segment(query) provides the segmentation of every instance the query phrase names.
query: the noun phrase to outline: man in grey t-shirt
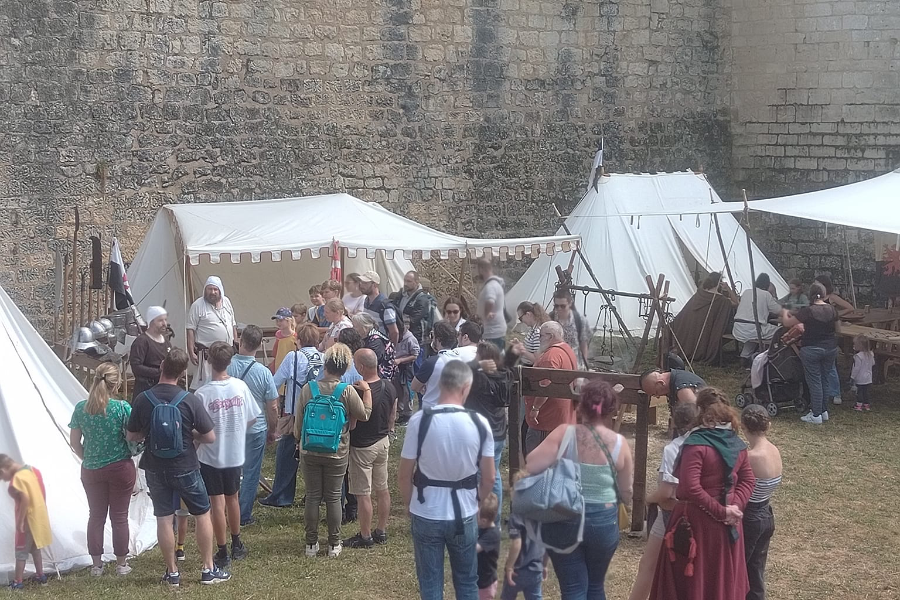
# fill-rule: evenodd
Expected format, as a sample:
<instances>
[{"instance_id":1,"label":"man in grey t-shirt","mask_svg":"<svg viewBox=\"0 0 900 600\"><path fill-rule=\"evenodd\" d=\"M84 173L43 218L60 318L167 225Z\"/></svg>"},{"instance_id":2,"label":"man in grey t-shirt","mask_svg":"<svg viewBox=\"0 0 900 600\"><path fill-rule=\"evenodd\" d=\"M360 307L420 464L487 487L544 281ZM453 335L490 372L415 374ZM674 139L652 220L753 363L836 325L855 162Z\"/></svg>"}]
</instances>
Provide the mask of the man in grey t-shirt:
<instances>
[{"instance_id":1,"label":"man in grey t-shirt","mask_svg":"<svg viewBox=\"0 0 900 600\"><path fill-rule=\"evenodd\" d=\"M504 281L499 277L494 275L491 260L485 256L476 261L477 276L482 283L477 300L477 313L482 320L483 328L483 339L498 346L502 351L505 347L505 338L507 330L507 324L505 316L505 304Z\"/></svg>"}]
</instances>

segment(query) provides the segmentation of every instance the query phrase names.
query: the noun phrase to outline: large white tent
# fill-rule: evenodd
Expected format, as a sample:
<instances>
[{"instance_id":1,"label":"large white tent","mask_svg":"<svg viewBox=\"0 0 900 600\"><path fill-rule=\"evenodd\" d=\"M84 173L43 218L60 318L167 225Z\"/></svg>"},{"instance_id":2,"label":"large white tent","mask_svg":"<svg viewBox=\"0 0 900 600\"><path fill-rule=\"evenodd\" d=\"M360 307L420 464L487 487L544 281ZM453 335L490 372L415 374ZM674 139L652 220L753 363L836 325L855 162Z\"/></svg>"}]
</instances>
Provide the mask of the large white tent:
<instances>
[{"instance_id":1,"label":"large white tent","mask_svg":"<svg viewBox=\"0 0 900 600\"><path fill-rule=\"evenodd\" d=\"M376 270L382 278L381 290L388 292L400 289L404 273L412 269L411 258L477 257L489 252L494 257L539 256L572 250L579 236L532 237L498 240L465 238L437 231L395 214L374 203L368 203L343 193L308 197L241 202L165 205L158 213L127 273L135 301L143 312L148 306L166 304L177 344L184 344L185 315L190 304L200 293L208 275L219 275L240 323L268 324L277 307L308 300L307 289L328 279L332 264L331 250L335 244L341 249L344 273Z\"/></svg>"},{"instance_id":2,"label":"large white tent","mask_svg":"<svg viewBox=\"0 0 900 600\"><path fill-rule=\"evenodd\" d=\"M625 292L640 293L649 292L644 276L650 275L654 280L663 273L670 282L669 295L676 299L670 309L675 314L695 292L694 273L724 272L724 263L712 215L694 215L682 218L678 215L644 218L618 215L654 213L683 209L688 210L722 202L703 174L688 172L645 174L615 174L602 176L565 220L570 232L582 236L582 250L603 288ZM568 267L568 256L555 255L539 257L506 296L507 308L512 312L520 301L536 301L548 305L557 281L555 266ZM717 216L731 269L739 291L752 287L746 234L734 217L727 213ZM644 326L638 300L619 296L613 301L630 331L640 332ZM751 242L755 273L769 273L779 295L788 293L788 285L755 244ZM592 293L583 298L580 294L575 298L578 309L584 312L591 325L597 324L603 300L599 294ZM573 272L573 284L594 287L593 282L580 259L576 257ZM618 327L611 319L613 330Z\"/></svg>"},{"instance_id":3,"label":"large white tent","mask_svg":"<svg viewBox=\"0 0 900 600\"><path fill-rule=\"evenodd\" d=\"M33 465L41 471L45 486L53 539L53 543L44 553L45 571L50 572L86 567L91 564L86 541L88 505L80 480L81 463L68 444L68 425L74 406L87 397L87 393L26 319L5 292L0 287L0 362L3 366L3 374L0 378L0 453L8 454L20 463ZM133 497L130 509L130 552L137 555L156 544L156 523L145 485L138 490ZM13 500L3 489L0 499L0 574L12 571L15 565L13 542L15 525ZM110 525L107 521L105 536L106 560L113 560Z\"/></svg>"}]
</instances>

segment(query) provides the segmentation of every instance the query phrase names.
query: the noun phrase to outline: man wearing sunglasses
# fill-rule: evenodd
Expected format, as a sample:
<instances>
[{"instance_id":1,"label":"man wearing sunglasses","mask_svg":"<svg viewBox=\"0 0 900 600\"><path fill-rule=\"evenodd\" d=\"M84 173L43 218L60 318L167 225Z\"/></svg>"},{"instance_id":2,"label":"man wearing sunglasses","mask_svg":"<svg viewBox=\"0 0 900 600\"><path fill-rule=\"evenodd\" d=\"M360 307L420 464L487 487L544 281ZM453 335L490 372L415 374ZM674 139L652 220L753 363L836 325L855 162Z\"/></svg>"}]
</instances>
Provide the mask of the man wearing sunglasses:
<instances>
[{"instance_id":1,"label":"man wearing sunglasses","mask_svg":"<svg viewBox=\"0 0 900 600\"><path fill-rule=\"evenodd\" d=\"M589 353L589 343L592 335L589 325L574 307L574 301L568 290L559 289L554 292L553 299L553 309L550 314L550 318L562 327L564 341L571 347L573 351L578 352L578 369L586 369Z\"/></svg>"}]
</instances>

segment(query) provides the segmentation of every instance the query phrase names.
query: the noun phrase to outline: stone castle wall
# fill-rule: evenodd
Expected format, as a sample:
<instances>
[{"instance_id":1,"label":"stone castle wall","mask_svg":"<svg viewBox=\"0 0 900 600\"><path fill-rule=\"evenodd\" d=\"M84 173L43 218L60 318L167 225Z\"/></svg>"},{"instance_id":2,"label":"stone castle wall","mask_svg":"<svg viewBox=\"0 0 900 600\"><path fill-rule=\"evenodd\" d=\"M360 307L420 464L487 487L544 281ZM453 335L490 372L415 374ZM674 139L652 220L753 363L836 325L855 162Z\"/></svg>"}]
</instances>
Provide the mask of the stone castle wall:
<instances>
[{"instance_id":1,"label":"stone castle wall","mask_svg":"<svg viewBox=\"0 0 900 600\"><path fill-rule=\"evenodd\" d=\"M127 258L134 253L153 214L165 203L240 200L344 190L431 225L459 233L548 232L556 228L550 201L566 210L580 199L600 136L605 135L610 167L617 170L682 169L702 165L717 178L727 177L729 155L719 28L723 9L710 0L620 0L545 2L533 0L301 0L6 0L0 4L0 216L7 226L0 237L0 282L35 322L47 325L52 295L52 247L66 247L73 225L73 206L81 208L83 233L118 234Z\"/></svg>"},{"instance_id":2,"label":"stone castle wall","mask_svg":"<svg viewBox=\"0 0 900 600\"><path fill-rule=\"evenodd\" d=\"M564 212L580 200L599 138L605 136L607 165L611 171L704 169L726 197L743 185L756 195L775 187L817 187L884 171L896 154L896 71L897 3L740 0L240 0L4 0L0 6L0 283L39 327L48 328L53 294L53 248L69 248L75 206L82 214L81 264L86 264L88 234L118 235L127 261L134 254L153 215L165 203L255 199L343 190L438 228L463 234L550 233L557 227L550 202Z\"/></svg>"}]
</instances>

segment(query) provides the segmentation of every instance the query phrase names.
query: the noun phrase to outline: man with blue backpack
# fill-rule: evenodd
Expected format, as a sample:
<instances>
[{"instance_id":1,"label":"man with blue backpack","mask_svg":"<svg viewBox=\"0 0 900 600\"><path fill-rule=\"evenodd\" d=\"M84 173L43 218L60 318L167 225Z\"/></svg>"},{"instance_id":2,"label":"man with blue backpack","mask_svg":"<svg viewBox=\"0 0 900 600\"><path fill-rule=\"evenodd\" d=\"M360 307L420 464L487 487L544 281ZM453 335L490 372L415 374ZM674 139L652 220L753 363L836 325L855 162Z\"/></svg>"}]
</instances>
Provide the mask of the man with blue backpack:
<instances>
[{"instance_id":1,"label":"man with blue backpack","mask_svg":"<svg viewBox=\"0 0 900 600\"><path fill-rule=\"evenodd\" d=\"M186 371L189 360L187 353L179 348L173 348L162 362L159 384L135 398L127 429L127 439L132 442L145 441L146 445L139 466L144 469L157 523L158 542L166 563L166 572L162 581L172 587L180 586L180 578L175 555L175 539L172 520L180 499L195 518L197 545L202 561L201 584L210 585L229 580L231 575L215 567L213 560L213 532L209 497L201 475L194 443L209 444L216 440L212 421L197 397L183 390L178 383Z\"/></svg>"}]
</instances>

